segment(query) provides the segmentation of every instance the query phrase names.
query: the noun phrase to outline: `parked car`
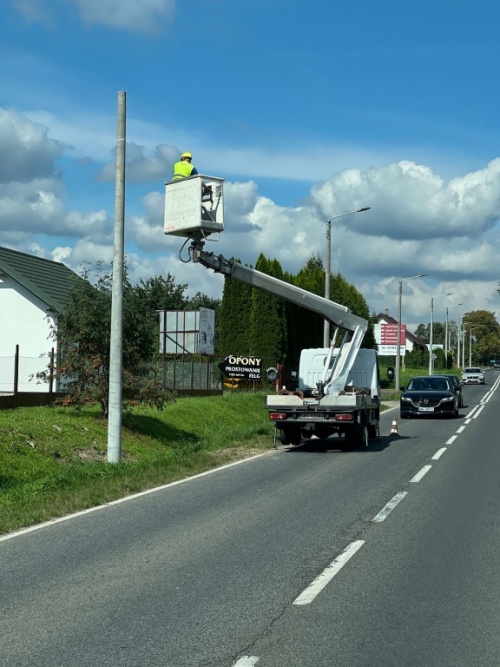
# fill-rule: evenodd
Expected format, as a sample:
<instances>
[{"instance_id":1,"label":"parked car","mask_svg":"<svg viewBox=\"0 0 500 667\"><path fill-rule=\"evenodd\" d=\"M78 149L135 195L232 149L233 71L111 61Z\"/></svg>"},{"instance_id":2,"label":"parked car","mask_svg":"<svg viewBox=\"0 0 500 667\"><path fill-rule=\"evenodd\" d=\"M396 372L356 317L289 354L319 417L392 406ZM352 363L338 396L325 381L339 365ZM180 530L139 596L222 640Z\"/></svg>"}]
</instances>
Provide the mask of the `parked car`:
<instances>
[{"instance_id":1,"label":"parked car","mask_svg":"<svg viewBox=\"0 0 500 667\"><path fill-rule=\"evenodd\" d=\"M459 407L459 398L458 393L454 390L450 380L444 376L416 376L411 379L402 395L400 399L400 418L406 418L417 416L441 416L454 417L458 415Z\"/></svg>"},{"instance_id":2,"label":"parked car","mask_svg":"<svg viewBox=\"0 0 500 667\"><path fill-rule=\"evenodd\" d=\"M464 368L461 380L463 384L475 384L473 383L481 384L485 384L484 372L481 368L477 367L467 367L469 368Z\"/></svg>"},{"instance_id":3,"label":"parked car","mask_svg":"<svg viewBox=\"0 0 500 667\"><path fill-rule=\"evenodd\" d=\"M459 406L460 408L464 407L464 404L462 388L462 383L456 375L452 374L440 374L435 377L444 377L448 379L451 383L454 390L458 395L459 399Z\"/></svg>"}]
</instances>

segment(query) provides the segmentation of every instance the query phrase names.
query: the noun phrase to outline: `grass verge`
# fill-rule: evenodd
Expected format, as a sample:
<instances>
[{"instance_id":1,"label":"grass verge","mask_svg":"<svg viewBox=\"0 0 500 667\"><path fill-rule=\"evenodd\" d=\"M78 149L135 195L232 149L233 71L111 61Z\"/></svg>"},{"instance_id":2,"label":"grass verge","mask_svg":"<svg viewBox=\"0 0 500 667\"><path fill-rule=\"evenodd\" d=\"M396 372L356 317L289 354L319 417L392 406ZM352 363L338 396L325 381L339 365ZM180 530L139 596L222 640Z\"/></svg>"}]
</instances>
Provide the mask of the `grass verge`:
<instances>
[{"instance_id":1,"label":"grass verge","mask_svg":"<svg viewBox=\"0 0 500 667\"><path fill-rule=\"evenodd\" d=\"M228 393L220 397L182 398L168 405L163 412L146 409L124 416L122 427L122 463L111 465L106 462L107 446L107 422L96 409L77 410L57 407L24 408L0 411L0 534L113 500L137 492L189 476L270 448L272 444L272 426L263 407L263 394Z\"/></svg>"}]
</instances>

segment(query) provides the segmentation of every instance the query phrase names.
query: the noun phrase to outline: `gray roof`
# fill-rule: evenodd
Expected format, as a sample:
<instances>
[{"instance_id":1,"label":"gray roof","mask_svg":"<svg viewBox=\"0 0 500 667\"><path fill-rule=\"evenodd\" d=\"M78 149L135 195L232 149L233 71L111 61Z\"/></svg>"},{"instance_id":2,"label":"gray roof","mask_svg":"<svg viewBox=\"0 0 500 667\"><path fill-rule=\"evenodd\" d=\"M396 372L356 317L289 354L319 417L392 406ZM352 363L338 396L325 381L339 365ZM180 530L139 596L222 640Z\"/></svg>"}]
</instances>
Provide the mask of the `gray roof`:
<instances>
[{"instance_id":1,"label":"gray roof","mask_svg":"<svg viewBox=\"0 0 500 667\"><path fill-rule=\"evenodd\" d=\"M63 264L3 247L0 247L0 274L5 273L46 304L57 313L61 312L75 282L82 280L77 274Z\"/></svg>"}]
</instances>

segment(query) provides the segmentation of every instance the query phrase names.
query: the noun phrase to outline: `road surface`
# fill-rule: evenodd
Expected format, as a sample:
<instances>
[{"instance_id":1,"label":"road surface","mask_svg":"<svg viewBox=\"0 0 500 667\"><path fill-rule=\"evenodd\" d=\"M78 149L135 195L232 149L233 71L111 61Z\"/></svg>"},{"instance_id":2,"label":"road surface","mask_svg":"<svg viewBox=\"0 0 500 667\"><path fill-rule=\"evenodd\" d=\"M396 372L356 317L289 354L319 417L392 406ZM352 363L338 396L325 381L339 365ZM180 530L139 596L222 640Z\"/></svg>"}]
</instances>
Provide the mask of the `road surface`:
<instances>
[{"instance_id":1,"label":"road surface","mask_svg":"<svg viewBox=\"0 0 500 667\"><path fill-rule=\"evenodd\" d=\"M52 524L0 538L0 666L5 667L341 667L498 667L500 661L500 411L499 372L488 372L486 386L464 387L465 406L457 419L400 420L397 409L382 416L381 440L366 451L340 452L333 437L328 448L314 440L300 447L283 447L250 460ZM390 435L393 415L398 419L399 435Z\"/></svg>"}]
</instances>

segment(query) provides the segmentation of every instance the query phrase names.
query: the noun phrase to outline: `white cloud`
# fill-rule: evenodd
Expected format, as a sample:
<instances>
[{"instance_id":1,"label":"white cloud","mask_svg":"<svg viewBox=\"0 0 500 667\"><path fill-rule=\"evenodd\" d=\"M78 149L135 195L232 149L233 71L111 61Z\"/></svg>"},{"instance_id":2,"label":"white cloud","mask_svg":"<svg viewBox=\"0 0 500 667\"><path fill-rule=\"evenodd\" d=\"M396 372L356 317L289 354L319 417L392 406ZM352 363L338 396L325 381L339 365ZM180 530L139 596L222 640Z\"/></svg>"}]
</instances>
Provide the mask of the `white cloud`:
<instances>
[{"instance_id":1,"label":"white cloud","mask_svg":"<svg viewBox=\"0 0 500 667\"><path fill-rule=\"evenodd\" d=\"M41 23L51 27L52 24L52 16L47 3L46 5L46 0L11 0L12 6L23 15L26 20L32 22Z\"/></svg>"},{"instance_id":2,"label":"white cloud","mask_svg":"<svg viewBox=\"0 0 500 667\"><path fill-rule=\"evenodd\" d=\"M174 146L160 145L156 146L153 156L147 156L145 152L145 148L132 142L127 142L126 149L126 172L127 180L133 183L153 182L170 179L172 172L173 165L179 158L180 153L178 148ZM97 179L101 181L115 181L115 161L106 164L97 175Z\"/></svg>"},{"instance_id":3,"label":"white cloud","mask_svg":"<svg viewBox=\"0 0 500 667\"><path fill-rule=\"evenodd\" d=\"M77 8L81 18L85 23L105 26L109 28L146 32L156 31L161 23L173 19L175 8L175 0L105 0L65 0ZM11 0L11 4L29 21L41 23L52 26L54 21L55 0Z\"/></svg>"},{"instance_id":4,"label":"white cloud","mask_svg":"<svg viewBox=\"0 0 500 667\"><path fill-rule=\"evenodd\" d=\"M145 31L155 30L162 21L173 19L175 0L108 0L104 2L100 0L71 0L79 9L82 18L85 22L102 25L113 28L123 28L132 30Z\"/></svg>"},{"instance_id":5,"label":"white cloud","mask_svg":"<svg viewBox=\"0 0 500 667\"><path fill-rule=\"evenodd\" d=\"M31 122L23 115L14 110L6 109L0 109L0 144L2 155L0 162L0 184L15 181L27 181L35 177L46 177L54 174L54 162L62 153L62 145L57 141L48 138L48 129L40 124Z\"/></svg>"}]
</instances>

